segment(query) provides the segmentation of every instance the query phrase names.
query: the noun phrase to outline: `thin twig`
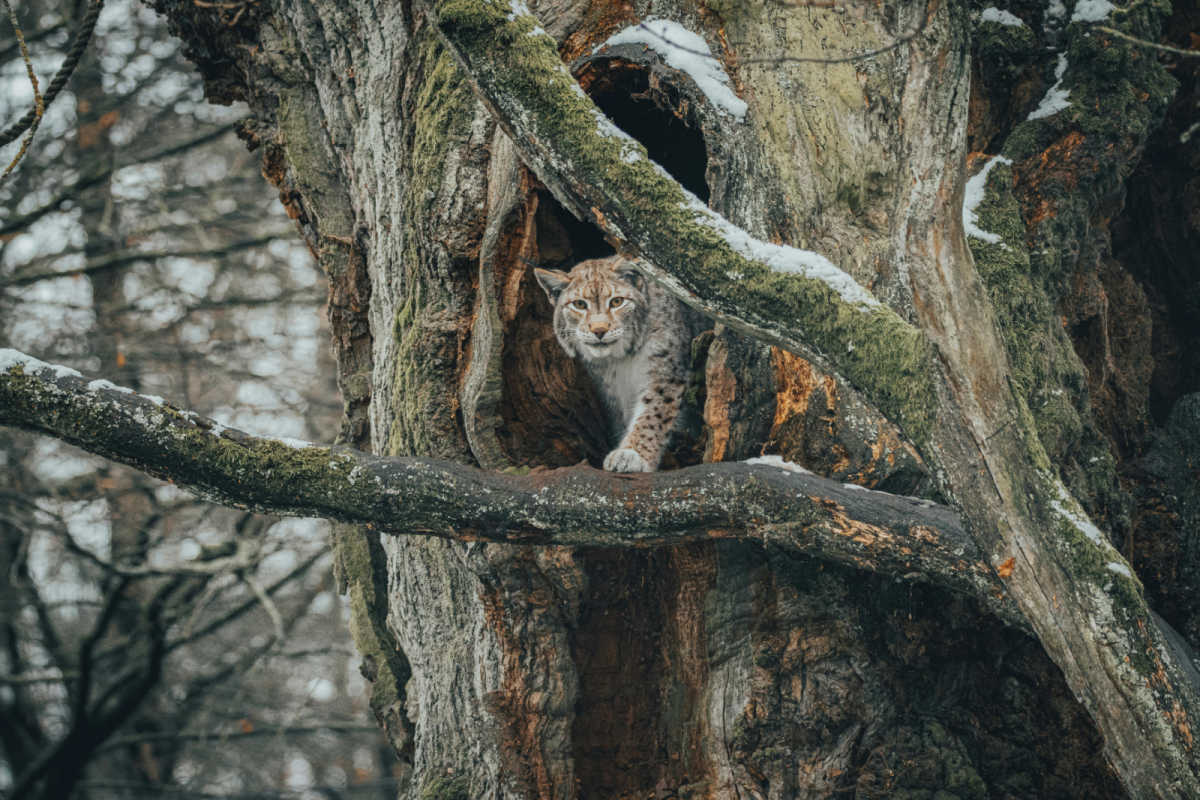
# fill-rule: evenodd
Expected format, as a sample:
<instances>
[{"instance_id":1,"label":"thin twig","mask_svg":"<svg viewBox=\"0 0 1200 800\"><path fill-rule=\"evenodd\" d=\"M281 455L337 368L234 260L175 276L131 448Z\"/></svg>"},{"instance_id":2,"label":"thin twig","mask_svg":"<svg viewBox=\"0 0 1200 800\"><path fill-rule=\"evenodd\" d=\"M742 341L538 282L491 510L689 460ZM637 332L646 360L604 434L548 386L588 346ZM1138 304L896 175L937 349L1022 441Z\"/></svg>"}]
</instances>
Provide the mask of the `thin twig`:
<instances>
[{"instance_id":1,"label":"thin twig","mask_svg":"<svg viewBox=\"0 0 1200 800\"><path fill-rule=\"evenodd\" d=\"M1139 38L1105 25L1095 25L1093 29L1102 31L1137 45L1166 52L1185 57L1200 57L1200 50L1195 51L1185 50Z\"/></svg>"},{"instance_id":2,"label":"thin twig","mask_svg":"<svg viewBox=\"0 0 1200 800\"><path fill-rule=\"evenodd\" d=\"M101 752L141 742L172 741L222 742L230 739L309 734L336 733L353 733L378 734L379 730L378 726L351 722L329 722L321 724L288 726L255 727L251 730L216 732L152 732L131 734L114 737L96 749Z\"/></svg>"},{"instance_id":3,"label":"thin twig","mask_svg":"<svg viewBox=\"0 0 1200 800\"><path fill-rule=\"evenodd\" d=\"M813 57L780 55L755 58L738 59L740 64L763 63L809 63L832 64L850 63L875 57L896 49L920 35L925 29L928 19L928 14L922 14L920 24L911 32L900 37L883 47L857 54L834 57ZM653 30L644 23L640 23L637 27L681 52L715 60L720 60L711 53L683 46Z\"/></svg>"},{"instance_id":4,"label":"thin twig","mask_svg":"<svg viewBox=\"0 0 1200 800\"><path fill-rule=\"evenodd\" d=\"M19 217L4 222L0 227L0 238L23 229L47 214L58 209L64 203L75 198L82 191L107 179L112 173L115 167L111 165L105 168L81 178L73 184L62 189L50 202ZM149 163L176 155L214 140L235 129L236 124L229 124L209 131L189 140L154 152L120 165L127 166Z\"/></svg>"},{"instance_id":5,"label":"thin twig","mask_svg":"<svg viewBox=\"0 0 1200 800\"><path fill-rule=\"evenodd\" d=\"M246 584L268 615L274 628L274 637L277 642L283 642L286 636L282 615L274 602L254 577L243 571L239 575L242 582Z\"/></svg>"},{"instance_id":6,"label":"thin twig","mask_svg":"<svg viewBox=\"0 0 1200 800\"><path fill-rule=\"evenodd\" d=\"M0 684L7 685L25 685L49 683L61 683L66 680L77 679L80 673L72 671L65 672L53 671L35 672L0 675Z\"/></svg>"}]
</instances>

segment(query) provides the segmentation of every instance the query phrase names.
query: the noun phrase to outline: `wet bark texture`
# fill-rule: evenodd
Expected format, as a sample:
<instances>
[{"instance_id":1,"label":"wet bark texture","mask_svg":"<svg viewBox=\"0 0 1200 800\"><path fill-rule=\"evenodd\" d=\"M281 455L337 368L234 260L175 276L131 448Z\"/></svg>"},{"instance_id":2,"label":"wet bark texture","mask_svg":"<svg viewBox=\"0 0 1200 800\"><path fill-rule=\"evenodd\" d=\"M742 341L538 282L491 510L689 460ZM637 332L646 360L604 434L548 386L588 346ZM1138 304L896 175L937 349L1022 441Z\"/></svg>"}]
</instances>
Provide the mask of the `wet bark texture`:
<instances>
[{"instance_id":1,"label":"wet bark texture","mask_svg":"<svg viewBox=\"0 0 1200 800\"><path fill-rule=\"evenodd\" d=\"M1150 589L1164 601L1195 580L1196 546L1180 534L1200 513L1194 492L1172 488L1198 447L1195 368L1180 369L1198 332L1180 297L1196 276L1146 257L1146 236L1167 253L1195 252L1196 227L1145 224L1139 215L1159 197L1197 197L1170 168L1136 167L1147 145L1173 152L1171 142L1152 138L1171 91L1147 53L1113 65L1103 45L1071 33L1071 58L1104 74L1142 70L1122 90L1151 100L1125 128L1104 127L1113 107L1015 142L1010 135L1054 79L1035 38L1068 37L1033 7L1011 6L1031 27L978 26L968 63L969 16L959 7L852 3L839 10L768 3L541 0L532 8L590 96L686 187L755 236L820 251L937 340L949 363L989 353L1012 363L1012 381L988 386L989 365L960 364L978 392L1022 398L1048 456L1093 516L1137 546L1126 553L1155 575ZM345 529L336 541L376 712L411 769L409 797L579 798L996 797L1125 797L1093 723L1038 642L951 593L792 554L770 543L712 541L648 550L465 544L421 537L378 538ZM433 455L503 471L598 462L606 449L594 392L552 339L547 303L531 279L532 265L562 266L612 250L594 224L577 221L527 167L467 83L420 4L248 4L241 12L162 1L218 99L247 99L255 118L244 131L331 279L331 311L347 412L346 440L388 455ZM894 492L954 500L913 441L825 368L717 325L696 340L691 424L672 452L673 465L777 454L837 479ZM984 228L1012 224L1018 251L975 248L979 282L941 291L910 271L962 243L936 208L957 206L962 155L1004 149L1015 163L995 176L1010 185L985 207ZM717 113L690 81L641 47L592 54L610 33L652 14L677 19L712 43L751 111L743 124ZM754 60L775 53L834 56L885 45L918 28L938 34L870 60L833 65ZM1004 341L950 326L972 308L990 320L989 300ZM1174 600L1174 621L1197 641L1195 603ZM984 408L976 420L1001 435L1005 423ZM932 124L905 124L932 108L944 109ZM991 446L1010 452L1009 432ZM1145 202L1123 204L1126 187Z\"/></svg>"}]
</instances>

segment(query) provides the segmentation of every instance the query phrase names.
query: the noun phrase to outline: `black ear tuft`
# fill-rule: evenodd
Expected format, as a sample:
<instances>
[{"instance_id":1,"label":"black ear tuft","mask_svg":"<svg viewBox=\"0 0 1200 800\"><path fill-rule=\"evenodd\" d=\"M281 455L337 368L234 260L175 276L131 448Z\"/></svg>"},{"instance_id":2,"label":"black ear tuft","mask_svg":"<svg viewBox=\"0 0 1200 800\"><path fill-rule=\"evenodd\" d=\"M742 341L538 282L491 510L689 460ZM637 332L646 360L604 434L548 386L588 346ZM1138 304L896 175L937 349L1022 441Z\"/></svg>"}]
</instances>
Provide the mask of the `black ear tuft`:
<instances>
[{"instance_id":1,"label":"black ear tuft","mask_svg":"<svg viewBox=\"0 0 1200 800\"><path fill-rule=\"evenodd\" d=\"M569 277L566 272L535 268L534 273L539 284L547 294L552 304L556 302L558 297L569 283Z\"/></svg>"}]
</instances>

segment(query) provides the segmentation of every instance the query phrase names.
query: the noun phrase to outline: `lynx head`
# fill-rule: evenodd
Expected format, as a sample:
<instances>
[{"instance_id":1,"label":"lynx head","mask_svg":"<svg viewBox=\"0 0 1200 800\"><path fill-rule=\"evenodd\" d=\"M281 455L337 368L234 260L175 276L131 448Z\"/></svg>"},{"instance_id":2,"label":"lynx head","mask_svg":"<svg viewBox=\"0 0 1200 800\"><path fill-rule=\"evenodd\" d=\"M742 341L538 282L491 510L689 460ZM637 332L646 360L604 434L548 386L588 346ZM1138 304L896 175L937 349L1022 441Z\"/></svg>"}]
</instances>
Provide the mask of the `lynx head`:
<instances>
[{"instance_id":1,"label":"lynx head","mask_svg":"<svg viewBox=\"0 0 1200 800\"><path fill-rule=\"evenodd\" d=\"M641 347L648 326L649 300L647 280L634 266L632 262L620 256L606 258L587 260L576 265L569 273L553 270L535 269L536 278L554 306L554 328L557 339L568 354L581 357L588 362L627 357Z\"/></svg>"}]
</instances>

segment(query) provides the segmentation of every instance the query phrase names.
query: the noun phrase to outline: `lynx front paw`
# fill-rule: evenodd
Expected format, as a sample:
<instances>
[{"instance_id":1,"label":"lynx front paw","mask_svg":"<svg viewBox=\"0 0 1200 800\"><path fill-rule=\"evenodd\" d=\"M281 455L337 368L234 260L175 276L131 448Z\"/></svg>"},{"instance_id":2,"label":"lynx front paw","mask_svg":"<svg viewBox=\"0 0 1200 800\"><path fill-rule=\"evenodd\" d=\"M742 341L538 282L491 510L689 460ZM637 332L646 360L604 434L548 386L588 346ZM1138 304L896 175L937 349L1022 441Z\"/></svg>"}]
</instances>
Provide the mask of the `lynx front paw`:
<instances>
[{"instance_id":1,"label":"lynx front paw","mask_svg":"<svg viewBox=\"0 0 1200 800\"><path fill-rule=\"evenodd\" d=\"M637 451L630 448L622 448L610 452L606 457L603 463L603 470L622 473L643 472L649 472L653 471L647 462Z\"/></svg>"}]
</instances>

